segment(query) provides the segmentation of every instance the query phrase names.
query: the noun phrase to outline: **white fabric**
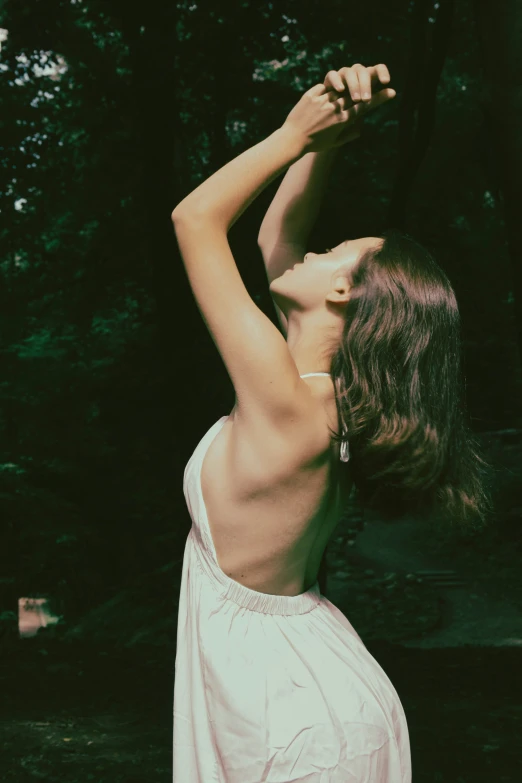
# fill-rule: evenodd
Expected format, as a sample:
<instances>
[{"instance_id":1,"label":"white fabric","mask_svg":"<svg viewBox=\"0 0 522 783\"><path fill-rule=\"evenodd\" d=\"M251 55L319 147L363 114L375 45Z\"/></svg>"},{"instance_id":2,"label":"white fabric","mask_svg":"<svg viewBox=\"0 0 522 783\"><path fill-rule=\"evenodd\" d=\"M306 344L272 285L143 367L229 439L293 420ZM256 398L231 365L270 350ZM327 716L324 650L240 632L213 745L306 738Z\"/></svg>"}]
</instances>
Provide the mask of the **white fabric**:
<instances>
[{"instance_id":1,"label":"white fabric","mask_svg":"<svg viewBox=\"0 0 522 783\"><path fill-rule=\"evenodd\" d=\"M318 583L301 595L293 597L264 594L247 588L231 579L219 568L201 490L200 474L203 457L227 418L223 416L204 435L185 468L183 489L193 523L185 547L179 605L175 670L173 746L173 783L412 783L408 725L397 691L342 612L320 593Z\"/></svg>"}]
</instances>

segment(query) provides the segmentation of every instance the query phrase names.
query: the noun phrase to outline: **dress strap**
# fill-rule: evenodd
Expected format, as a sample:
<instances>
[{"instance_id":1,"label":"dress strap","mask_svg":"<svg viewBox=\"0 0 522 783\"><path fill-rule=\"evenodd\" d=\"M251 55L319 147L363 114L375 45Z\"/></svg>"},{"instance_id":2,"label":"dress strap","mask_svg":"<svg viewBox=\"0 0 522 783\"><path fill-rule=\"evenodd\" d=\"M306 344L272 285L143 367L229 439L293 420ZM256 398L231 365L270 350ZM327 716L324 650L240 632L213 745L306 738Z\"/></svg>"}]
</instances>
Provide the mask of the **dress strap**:
<instances>
[{"instance_id":1,"label":"dress strap","mask_svg":"<svg viewBox=\"0 0 522 783\"><path fill-rule=\"evenodd\" d=\"M348 462L350 458L349 446L348 441L343 441L341 445L340 454L340 459L344 462ZM324 372L319 372L315 373L309 373L299 376L302 378L313 376L331 376L331 374ZM347 431L345 426L343 426L343 434Z\"/></svg>"}]
</instances>

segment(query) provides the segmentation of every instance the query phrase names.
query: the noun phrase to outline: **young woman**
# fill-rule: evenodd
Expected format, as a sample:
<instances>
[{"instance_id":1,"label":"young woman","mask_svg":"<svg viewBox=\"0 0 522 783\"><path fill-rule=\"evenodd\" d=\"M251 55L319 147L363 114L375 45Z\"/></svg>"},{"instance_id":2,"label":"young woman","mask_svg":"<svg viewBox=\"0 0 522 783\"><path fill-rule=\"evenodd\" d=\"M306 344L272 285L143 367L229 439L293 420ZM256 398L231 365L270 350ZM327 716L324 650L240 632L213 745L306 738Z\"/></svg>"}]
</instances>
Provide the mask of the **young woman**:
<instances>
[{"instance_id":1,"label":"young woman","mask_svg":"<svg viewBox=\"0 0 522 783\"><path fill-rule=\"evenodd\" d=\"M174 702L174 783L411 783L411 766L407 722L396 690L347 619L320 591L317 579L322 556L354 485L363 501L387 514L438 505L456 520L468 521L485 515L485 496L479 472L482 462L463 423L460 404L458 309L448 278L422 246L398 232L347 240L322 253L305 253L305 242L316 214L335 149L360 135L364 114L394 97L387 66L356 66L328 73L324 83L308 89L276 132L230 162L193 191L172 213L177 241L195 299L232 379L237 399L231 414L220 418L201 439L185 469L184 491L193 523L185 548L179 607ZM259 240L282 334L259 309L244 288L227 240L227 231L259 193L286 168L290 167L262 224Z\"/></svg>"}]
</instances>

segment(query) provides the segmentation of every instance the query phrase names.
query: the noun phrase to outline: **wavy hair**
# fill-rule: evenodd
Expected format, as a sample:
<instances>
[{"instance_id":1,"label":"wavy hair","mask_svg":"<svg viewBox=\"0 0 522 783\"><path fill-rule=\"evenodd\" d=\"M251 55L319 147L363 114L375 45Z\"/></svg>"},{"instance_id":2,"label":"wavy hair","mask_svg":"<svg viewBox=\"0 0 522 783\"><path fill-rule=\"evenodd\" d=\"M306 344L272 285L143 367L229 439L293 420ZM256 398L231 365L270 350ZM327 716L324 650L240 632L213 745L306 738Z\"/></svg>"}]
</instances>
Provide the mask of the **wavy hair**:
<instances>
[{"instance_id":1,"label":"wavy hair","mask_svg":"<svg viewBox=\"0 0 522 783\"><path fill-rule=\"evenodd\" d=\"M409 235L394 229L389 229L377 235L384 240L382 246L364 251L352 273L352 287L341 341L332 354L330 372L335 383L337 412L347 431L331 434L335 441L348 440L351 469L358 499L363 506L376 511L388 520L413 512L443 517L451 526L479 528L489 523L492 509L490 482L492 471L468 425L461 357L460 318L456 297L448 277L428 251Z\"/></svg>"}]
</instances>

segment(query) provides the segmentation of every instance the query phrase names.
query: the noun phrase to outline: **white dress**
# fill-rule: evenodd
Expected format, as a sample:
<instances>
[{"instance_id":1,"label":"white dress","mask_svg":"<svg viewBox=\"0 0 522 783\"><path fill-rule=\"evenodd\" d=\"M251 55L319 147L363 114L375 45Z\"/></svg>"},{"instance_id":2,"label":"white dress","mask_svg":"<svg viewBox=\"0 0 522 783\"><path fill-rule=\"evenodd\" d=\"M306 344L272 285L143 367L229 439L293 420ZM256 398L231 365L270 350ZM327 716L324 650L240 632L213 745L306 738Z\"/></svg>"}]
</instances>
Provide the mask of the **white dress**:
<instances>
[{"instance_id":1,"label":"white dress","mask_svg":"<svg viewBox=\"0 0 522 783\"><path fill-rule=\"evenodd\" d=\"M385 672L371 655L344 614L321 593L318 584L299 596L281 596L255 592L230 578L219 568L201 490L201 466L206 452L228 417L224 415L213 425L198 444L185 469L183 487L192 522L185 546L179 604L174 693L173 782L181 783L411 783L411 763L408 728L401 700Z\"/></svg>"}]
</instances>

